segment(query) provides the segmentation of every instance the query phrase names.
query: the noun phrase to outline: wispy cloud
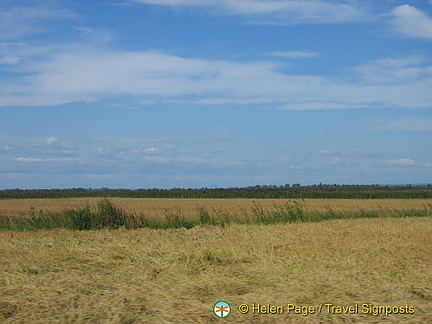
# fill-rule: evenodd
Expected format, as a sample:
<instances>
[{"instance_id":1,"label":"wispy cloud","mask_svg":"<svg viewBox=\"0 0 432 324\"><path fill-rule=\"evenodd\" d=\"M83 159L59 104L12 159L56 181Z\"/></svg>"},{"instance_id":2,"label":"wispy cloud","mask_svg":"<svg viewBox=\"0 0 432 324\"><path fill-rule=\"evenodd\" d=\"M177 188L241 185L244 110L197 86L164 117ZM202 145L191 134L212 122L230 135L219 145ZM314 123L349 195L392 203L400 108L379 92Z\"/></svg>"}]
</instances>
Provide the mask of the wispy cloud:
<instances>
[{"instance_id":1,"label":"wispy cloud","mask_svg":"<svg viewBox=\"0 0 432 324\"><path fill-rule=\"evenodd\" d=\"M382 126L380 126L380 129L389 130L398 130L421 131L428 131L432 130L432 119L428 118L405 118L403 119L398 119L390 121L386 121L382 123Z\"/></svg>"},{"instance_id":2,"label":"wispy cloud","mask_svg":"<svg viewBox=\"0 0 432 324\"><path fill-rule=\"evenodd\" d=\"M383 176L379 172L395 172L396 168L408 166L409 171L419 167L430 167L432 164L420 162L411 158L392 159L384 154L376 155L360 149L338 148L326 147L306 154L293 149L288 157L285 149L267 146L261 147L242 146L237 142L228 142L221 140L212 140L200 142L142 142L140 138L108 138L90 139L84 146L74 142L70 145L76 148L74 157L28 151L25 154L23 148L30 147L34 140L28 137L27 142L21 138L21 149L3 156L1 161L6 172L0 173L0 179L14 183L9 177L15 179L21 176L28 180L32 177L50 179L51 177L60 178L64 181L75 181L73 186L82 185L83 178L92 180L114 178L116 182L89 182L94 186L122 186L118 179L135 179L134 186L150 186L156 183L171 186L177 184L183 186L198 186L218 182L234 184L273 183L278 184L281 180L281 174L287 179L295 179L299 169L313 174L308 181L337 182L351 183L358 180L358 174L365 175ZM321 174L332 174L335 171L342 178L326 177ZM344 170L356 170L355 175L347 177ZM57 142L55 138L44 138L44 142ZM107 151L107 156L99 155L99 151ZM271 150L271 157L267 154ZM189 183L190 179L196 179Z\"/></svg>"},{"instance_id":3,"label":"wispy cloud","mask_svg":"<svg viewBox=\"0 0 432 324\"><path fill-rule=\"evenodd\" d=\"M56 105L70 102L98 100L107 95L122 94L137 96L142 100L166 100L189 96L191 102L210 99L215 103L264 103L275 104L282 109L294 110L375 107L426 107L432 105L432 68L428 66L415 65L416 61L409 59L410 66L397 60L389 59L373 62L354 69L362 77L357 82L307 75L293 75L282 73L277 63L261 62L242 62L181 57L153 51L136 52L78 49L74 52L55 53L48 59L37 59L23 65L18 64L21 74L26 70L27 76L3 83L0 92L0 106L41 105Z\"/></svg>"},{"instance_id":4,"label":"wispy cloud","mask_svg":"<svg viewBox=\"0 0 432 324\"><path fill-rule=\"evenodd\" d=\"M345 150L339 149L333 148L335 149L320 149L318 152L318 154L327 155L334 155L343 156L341 155L350 156L359 156L363 157L368 156L368 157L371 155L359 149L349 150Z\"/></svg>"},{"instance_id":5,"label":"wispy cloud","mask_svg":"<svg viewBox=\"0 0 432 324\"><path fill-rule=\"evenodd\" d=\"M253 160L243 157L231 156L231 150L221 147L218 140L205 141L205 143L187 142L178 143L160 142L137 144L141 141L137 138L130 138L125 143L123 138L116 139L107 138L97 141L93 139L85 145L72 144L77 149L73 157L60 157L53 152L41 152L37 150L32 150L32 140L27 138L27 143L23 142L19 151L10 152L2 159L10 166L11 174L35 172L42 174L52 174L57 172L68 175L84 176L90 174L100 175L105 174L118 175L126 172L130 174L136 173L141 176L144 171L149 172L154 176L161 174L176 174L180 172L191 174L195 172L215 172L215 170L239 170L245 167L253 167L253 165L260 164L260 159ZM45 140L49 144L55 144L60 141L54 137L50 137Z\"/></svg>"},{"instance_id":6,"label":"wispy cloud","mask_svg":"<svg viewBox=\"0 0 432 324\"><path fill-rule=\"evenodd\" d=\"M412 159L407 158L403 158L401 159L397 159L385 160L384 162L385 164L394 165L407 166L411 165L415 165L417 163Z\"/></svg>"},{"instance_id":7,"label":"wispy cloud","mask_svg":"<svg viewBox=\"0 0 432 324\"><path fill-rule=\"evenodd\" d=\"M20 59L18 58L20 57L8 55L3 55L5 56L0 56L0 64L4 64L11 65L18 63Z\"/></svg>"},{"instance_id":8,"label":"wispy cloud","mask_svg":"<svg viewBox=\"0 0 432 324\"><path fill-rule=\"evenodd\" d=\"M103 44L108 42L113 39L113 37L111 33L106 29L102 28L96 28L84 27L81 26L73 28L82 34L82 41L92 42L94 44Z\"/></svg>"},{"instance_id":9,"label":"wispy cloud","mask_svg":"<svg viewBox=\"0 0 432 324\"><path fill-rule=\"evenodd\" d=\"M327 102L322 100L320 101L318 100L313 102L306 101L302 102L288 103L280 105L275 108L278 110L300 111L311 110L334 109L343 109L341 110L350 109L374 108L377 106L372 103L362 102L358 103L342 102L335 101Z\"/></svg>"},{"instance_id":10,"label":"wispy cloud","mask_svg":"<svg viewBox=\"0 0 432 324\"><path fill-rule=\"evenodd\" d=\"M62 142L56 137L49 137L45 139L45 143L41 144L37 144L33 146L33 151L40 154L46 154L65 155L69 155L74 153L74 152L71 146Z\"/></svg>"},{"instance_id":11,"label":"wispy cloud","mask_svg":"<svg viewBox=\"0 0 432 324\"><path fill-rule=\"evenodd\" d=\"M67 162L74 161L74 159L70 158L41 158L23 157L20 157L13 159L18 162L26 162L30 163L41 162Z\"/></svg>"},{"instance_id":12,"label":"wispy cloud","mask_svg":"<svg viewBox=\"0 0 432 324\"><path fill-rule=\"evenodd\" d=\"M253 0L133 0L136 2L147 4L174 7L192 7L201 8L205 7L215 9L218 14L238 15L250 18L255 18L254 22L281 24L316 23L334 23L350 21L359 21L364 17L362 10L351 1L342 2L319 0L269 0L265 1Z\"/></svg>"},{"instance_id":13,"label":"wispy cloud","mask_svg":"<svg viewBox=\"0 0 432 324\"><path fill-rule=\"evenodd\" d=\"M152 100L156 102L174 100L202 101L209 100L215 103L257 104L265 102L284 109L294 110L375 107L429 107L432 103L432 66L416 65L416 61L411 59L404 63L391 59L376 61L354 68L355 72L361 77L357 81L322 77L310 75L292 75L281 72L278 63L262 62L242 62L181 57L154 51L135 52L100 50L92 50L84 48L66 53L54 53L49 59L37 60L24 64L18 64L21 73L26 72L26 76L12 81L4 82L0 88L0 106L41 105L56 105L70 102L99 100L108 95L123 94L138 96L139 100Z\"/></svg>"},{"instance_id":14,"label":"wispy cloud","mask_svg":"<svg viewBox=\"0 0 432 324\"><path fill-rule=\"evenodd\" d=\"M270 55L278 57L295 58L315 58L321 56L321 54L317 52L294 51L277 51L279 52L274 52L270 53Z\"/></svg>"},{"instance_id":15,"label":"wispy cloud","mask_svg":"<svg viewBox=\"0 0 432 324\"><path fill-rule=\"evenodd\" d=\"M432 65L424 65L422 57L412 56L410 57L392 58L388 58L372 61L366 64L357 66L352 70L359 75L362 81L373 84L379 84L400 83L413 82L424 79L432 79Z\"/></svg>"},{"instance_id":16,"label":"wispy cloud","mask_svg":"<svg viewBox=\"0 0 432 324\"><path fill-rule=\"evenodd\" d=\"M6 146L0 146L0 153L8 153L6 154L16 153L16 149L8 145L4 145Z\"/></svg>"},{"instance_id":17,"label":"wispy cloud","mask_svg":"<svg viewBox=\"0 0 432 324\"><path fill-rule=\"evenodd\" d=\"M14 5L10 5L11 2L7 1L0 5L0 41L6 41L20 39L46 31L49 28L48 23L54 20L77 17L77 15L71 11L60 7L56 5L55 1L48 1L42 0L35 2L24 1L16 2L12 2Z\"/></svg>"},{"instance_id":18,"label":"wispy cloud","mask_svg":"<svg viewBox=\"0 0 432 324\"><path fill-rule=\"evenodd\" d=\"M397 7L393 9L391 13L392 17L392 23L395 30L400 33L406 36L411 37L424 38L432 40L432 18L430 17L420 10L412 6L406 4Z\"/></svg>"},{"instance_id":19,"label":"wispy cloud","mask_svg":"<svg viewBox=\"0 0 432 324\"><path fill-rule=\"evenodd\" d=\"M19 42L20 36L15 35L17 41L0 43L0 48L5 54L0 57L0 64L7 64L8 73L15 73L20 76L0 79L0 106L49 106L75 102L92 102L119 95L133 97L134 106L127 102L110 102L114 104L137 107L136 103L146 104L169 103L188 103L222 105L227 104L258 104L285 110L343 109L401 107L412 108L432 106L432 67L415 57L401 58L387 58L367 63L353 68L354 74L345 79L328 76L293 74L285 73L280 62L219 60L173 55L160 51L133 51L108 49L96 41L79 44L57 44L37 46ZM273 0L269 1L241 0L199 0L140 0L139 2L155 5L213 7L244 15L278 15L282 13L319 18L326 10L350 8L356 12L355 2ZM73 16L69 11L58 8L52 9L46 6L35 8L13 8L9 14L9 29L13 29L17 22L27 17L37 25L42 20ZM281 51L269 53L273 56L291 58L317 58L321 53L310 51ZM92 40L109 41L109 33L103 29L83 27L75 27ZM39 18L35 18L37 12L41 14Z\"/></svg>"}]
</instances>

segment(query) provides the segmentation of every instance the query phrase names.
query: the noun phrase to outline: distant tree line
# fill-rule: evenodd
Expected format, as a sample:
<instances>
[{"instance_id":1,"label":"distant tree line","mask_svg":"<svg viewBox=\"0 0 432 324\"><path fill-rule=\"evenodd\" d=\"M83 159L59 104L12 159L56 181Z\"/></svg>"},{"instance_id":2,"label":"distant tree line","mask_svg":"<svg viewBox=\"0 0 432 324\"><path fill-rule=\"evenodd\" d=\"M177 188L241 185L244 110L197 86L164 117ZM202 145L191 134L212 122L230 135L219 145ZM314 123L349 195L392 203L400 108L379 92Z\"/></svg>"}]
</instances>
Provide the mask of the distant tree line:
<instances>
[{"instance_id":1,"label":"distant tree line","mask_svg":"<svg viewBox=\"0 0 432 324\"><path fill-rule=\"evenodd\" d=\"M432 198L432 185L410 186L350 185L326 185L322 184L307 186L301 186L298 184L281 186L269 185L259 185L247 187L219 188L212 188L186 189L182 188L164 189L111 189L107 188L91 189L81 188L59 189L12 189L0 190L0 199L41 198L61 198L84 197L113 197L136 198L249 198L256 199L263 198L280 199L325 198L370 199L378 199L393 198L412 199L410 198L423 199Z\"/></svg>"}]
</instances>

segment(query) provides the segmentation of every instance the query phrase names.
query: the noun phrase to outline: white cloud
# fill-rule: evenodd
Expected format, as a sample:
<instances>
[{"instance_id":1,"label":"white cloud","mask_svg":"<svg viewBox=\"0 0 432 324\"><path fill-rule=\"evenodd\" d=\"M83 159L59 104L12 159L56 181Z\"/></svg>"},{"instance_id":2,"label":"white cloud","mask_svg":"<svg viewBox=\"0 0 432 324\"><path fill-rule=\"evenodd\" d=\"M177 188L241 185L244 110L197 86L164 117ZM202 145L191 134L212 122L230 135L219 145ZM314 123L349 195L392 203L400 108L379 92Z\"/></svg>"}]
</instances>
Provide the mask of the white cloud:
<instances>
[{"instance_id":1,"label":"white cloud","mask_svg":"<svg viewBox=\"0 0 432 324\"><path fill-rule=\"evenodd\" d=\"M82 176L85 177L83 178L94 180L105 180L113 178L118 177L118 175L106 174L86 174Z\"/></svg>"},{"instance_id":2,"label":"white cloud","mask_svg":"<svg viewBox=\"0 0 432 324\"><path fill-rule=\"evenodd\" d=\"M74 152L71 146L62 142L57 138L55 137L49 137L45 139L45 143L43 144L38 144L34 145L34 152L38 153L60 155L58 154L64 155L73 154Z\"/></svg>"},{"instance_id":3,"label":"white cloud","mask_svg":"<svg viewBox=\"0 0 432 324\"><path fill-rule=\"evenodd\" d=\"M155 153L160 152L160 149L154 146L147 148L135 148L131 149L131 152L134 153Z\"/></svg>"},{"instance_id":4,"label":"white cloud","mask_svg":"<svg viewBox=\"0 0 432 324\"><path fill-rule=\"evenodd\" d=\"M278 52L274 52L270 53L270 55L278 57L295 58L312 58L319 57L321 53L315 52L295 51L280 51Z\"/></svg>"},{"instance_id":5,"label":"white cloud","mask_svg":"<svg viewBox=\"0 0 432 324\"><path fill-rule=\"evenodd\" d=\"M338 154L342 152L340 149L321 149L317 152L320 154L328 155L331 154Z\"/></svg>"},{"instance_id":6,"label":"white cloud","mask_svg":"<svg viewBox=\"0 0 432 324\"><path fill-rule=\"evenodd\" d=\"M276 110L280 110L301 111L308 110L331 109L350 109L371 108L375 106L370 103L361 103L353 104L348 102L344 103L336 102L329 102L323 101L309 102L305 102L289 103L278 106Z\"/></svg>"},{"instance_id":7,"label":"white cloud","mask_svg":"<svg viewBox=\"0 0 432 324\"><path fill-rule=\"evenodd\" d=\"M23 38L43 32L48 29L47 23L53 20L59 19L72 18L76 17L76 14L69 10L58 7L51 1L42 1L42 0L35 3L25 4L25 1L19 5L9 6L5 4L0 5L0 40L14 40Z\"/></svg>"},{"instance_id":8,"label":"white cloud","mask_svg":"<svg viewBox=\"0 0 432 324\"><path fill-rule=\"evenodd\" d=\"M0 80L0 106L49 106L81 101L92 102L116 95L134 96L133 101L142 105L162 103L231 104L259 104L286 110L335 109L348 109L370 107L430 107L432 103L432 66L422 66L416 58L388 59L371 62L355 68L357 75L349 80L309 75L292 75L282 72L282 66L276 63L256 61L243 63L235 61L205 59L182 57L156 51L132 51L98 50L94 44L81 45L65 44L61 46L33 46L18 42L0 42L0 50L5 54L0 59L0 63L9 64L8 70L19 73L20 77ZM246 0L139 0L144 3L168 6L203 6L217 8L228 12L249 16L274 16L286 18L291 15L306 19L322 21L324 12L331 9L339 14L349 7L356 12L352 2L275 0L264 1ZM71 18L73 14L59 8L50 9L47 5L36 8L12 8L7 16L12 30L19 19L35 22L62 17ZM319 52L295 51L272 52L273 56L292 58L310 58L320 56ZM90 35L90 39L110 40L105 30L77 27L82 33ZM136 107L123 102L113 102L128 107Z\"/></svg>"},{"instance_id":9,"label":"white cloud","mask_svg":"<svg viewBox=\"0 0 432 324\"><path fill-rule=\"evenodd\" d=\"M345 150L339 149L320 149L317 153L320 155L332 156L334 157L355 158L367 158L374 157L375 155L364 151L360 149Z\"/></svg>"},{"instance_id":10,"label":"white cloud","mask_svg":"<svg viewBox=\"0 0 432 324\"><path fill-rule=\"evenodd\" d=\"M28 177L32 174L45 177L83 177L87 175L95 175L94 179L104 175L115 177L126 177L129 183L144 175L160 181L160 177L171 177L180 175L184 177L202 175L221 181L221 175L245 177L247 184L251 181L250 174L261 174L262 180L256 183L279 183L281 173L295 175L298 170L316 170L316 174L307 181L303 180L297 182L321 181L327 183L340 182L336 180L331 181L326 178L320 178L319 174L330 174L334 177L334 170L344 177L343 170L354 170L355 176L350 176L341 182L348 183L358 180L358 176L370 175L373 182L375 176L388 172L395 172L402 167L412 170L431 166L430 159L420 162L405 158L386 161L386 157L379 159L363 151L355 149L325 147L309 154L292 151L293 156L287 156L285 149L274 147L245 147L239 143L231 143L228 150L220 150L220 140L184 142L151 142L143 143L141 138L111 138L90 139L87 145L72 144L77 148L77 157L65 157L23 154L13 155L12 159L8 156L2 161L9 161L11 168L5 168L6 172L1 177L24 174ZM96 147L108 151L110 155L109 159L97 156ZM27 148L34 140L29 138L20 147ZM150 154L144 150L158 148L156 152ZM273 150L271 156L265 154L269 149ZM279 177L273 172L276 168L279 173ZM112 186L101 182L100 186ZM190 186L202 186L192 182ZM17 183L9 182L16 187ZM117 183L117 187L125 187ZM241 154L232 154L234 151ZM160 187L160 183L154 186ZM140 186L138 180L136 185Z\"/></svg>"},{"instance_id":11,"label":"white cloud","mask_svg":"<svg viewBox=\"0 0 432 324\"><path fill-rule=\"evenodd\" d=\"M154 153L159 151L157 147L149 147L151 148L144 149L143 152L148 153Z\"/></svg>"},{"instance_id":12,"label":"white cloud","mask_svg":"<svg viewBox=\"0 0 432 324\"><path fill-rule=\"evenodd\" d=\"M328 164L332 165L339 164L340 162L340 158L338 157L333 157L329 158L326 162Z\"/></svg>"},{"instance_id":13,"label":"white cloud","mask_svg":"<svg viewBox=\"0 0 432 324\"><path fill-rule=\"evenodd\" d=\"M340 2L320 0L269 0L265 1L255 0L134 0L136 2L154 5L177 7L207 7L212 8L223 14L234 15L240 15L245 17L258 19L253 22L268 23L290 24L301 23L329 23L361 20L363 16L361 10L349 2Z\"/></svg>"},{"instance_id":14,"label":"white cloud","mask_svg":"<svg viewBox=\"0 0 432 324\"><path fill-rule=\"evenodd\" d=\"M36 61L27 67L29 75L14 84L9 82L0 89L0 105L27 105L48 105L50 100L53 105L74 101L91 100L107 94L120 94L125 93L134 95L171 97L187 95L202 96L208 94L217 95L224 99L256 99L292 93L301 93L302 85L310 87L320 82L320 78L315 77L301 76L290 77L277 72L277 65L259 62L245 63L184 58L155 52L119 52L101 51L95 52L84 51L79 52L53 55L52 59L40 62ZM11 94L19 92L26 95L15 96Z\"/></svg>"},{"instance_id":15,"label":"white cloud","mask_svg":"<svg viewBox=\"0 0 432 324\"><path fill-rule=\"evenodd\" d=\"M344 109L368 107L402 107L411 108L432 106L432 67L417 65L415 59L386 59L372 62L354 69L360 77L357 81L322 77L310 75L292 75L281 72L279 64L259 61L243 63L234 61L188 58L152 51L137 52L76 49L66 53L55 53L43 60L37 58L28 63L18 64L17 68L24 76L19 79L4 81L0 86L0 106L18 106L57 105L70 102L98 100L110 95L126 94L138 97L138 102L142 100L156 102L226 104L264 104L290 110L325 109Z\"/></svg>"},{"instance_id":16,"label":"white cloud","mask_svg":"<svg viewBox=\"0 0 432 324\"><path fill-rule=\"evenodd\" d=\"M65 162L74 161L74 159L68 158L37 158L23 157L20 157L13 159L18 162L26 162L30 163L39 162Z\"/></svg>"},{"instance_id":17,"label":"white cloud","mask_svg":"<svg viewBox=\"0 0 432 324\"><path fill-rule=\"evenodd\" d=\"M415 165L416 163L413 159L405 158L401 159L396 159L388 160L384 161L385 164L394 165Z\"/></svg>"},{"instance_id":18,"label":"white cloud","mask_svg":"<svg viewBox=\"0 0 432 324\"><path fill-rule=\"evenodd\" d=\"M47 143L52 145L53 144L57 143L60 141L55 137L48 137L46 140Z\"/></svg>"},{"instance_id":19,"label":"white cloud","mask_svg":"<svg viewBox=\"0 0 432 324\"><path fill-rule=\"evenodd\" d=\"M413 82L418 80L432 78L432 66L425 65L421 65L422 59L419 57L411 56L413 57L395 58L387 58L373 61L363 65L356 66L353 71L357 73L364 82L374 84L405 83L408 81Z\"/></svg>"},{"instance_id":20,"label":"white cloud","mask_svg":"<svg viewBox=\"0 0 432 324\"><path fill-rule=\"evenodd\" d=\"M423 12L419 10L412 6L406 4L397 7L393 9L391 13L393 26L397 32L410 37L414 37L432 39L432 18L428 16Z\"/></svg>"}]
</instances>

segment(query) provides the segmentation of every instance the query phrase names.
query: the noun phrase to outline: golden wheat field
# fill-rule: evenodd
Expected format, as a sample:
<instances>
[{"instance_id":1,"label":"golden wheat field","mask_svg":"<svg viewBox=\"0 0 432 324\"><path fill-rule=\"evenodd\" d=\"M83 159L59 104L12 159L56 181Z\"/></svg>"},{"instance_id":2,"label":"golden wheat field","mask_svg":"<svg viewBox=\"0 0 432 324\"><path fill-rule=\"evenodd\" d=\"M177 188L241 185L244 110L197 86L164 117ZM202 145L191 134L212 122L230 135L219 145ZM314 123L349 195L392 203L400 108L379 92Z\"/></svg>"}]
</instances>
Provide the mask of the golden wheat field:
<instances>
[{"instance_id":1,"label":"golden wheat field","mask_svg":"<svg viewBox=\"0 0 432 324\"><path fill-rule=\"evenodd\" d=\"M186 216L196 216L197 212L197 208L204 206L210 210L217 209L225 209L231 212L240 214L249 211L255 202L266 208L282 205L286 203L298 202L307 211L317 211L322 212L329 208L337 212L359 211L360 209L368 211L378 211L388 212L412 209L422 210L427 206L432 205L432 199L204 199L146 198L109 198L114 204L129 212L142 213L149 216L160 216L164 210L172 209L176 209L182 212ZM0 200L0 216L28 216L30 210L56 212L95 204L102 198L63 198L61 199L8 199Z\"/></svg>"},{"instance_id":2,"label":"golden wheat field","mask_svg":"<svg viewBox=\"0 0 432 324\"><path fill-rule=\"evenodd\" d=\"M432 217L387 218L332 220L315 223L300 223L269 225L198 226L191 229L153 229L78 231L59 229L31 232L0 231L0 323L382 323L432 323ZM249 209L251 201L236 200L112 199L116 204L131 211L159 212L162 208L183 208L195 214L197 206ZM366 208L377 209L420 208L431 201L409 200L369 200L365 201L343 200L305 200L307 208L325 208L330 205L335 210ZM28 208L52 210L76 207L86 204L87 199L46 199L42 200L0 201L2 214L11 211L28 213ZM221 299L231 304L231 314L222 320L213 314L213 305ZM244 303L250 308L245 315L238 310ZM263 199L262 206L271 206L276 202ZM382 314L386 307L397 314ZM16 202L17 210L9 209ZM271 310L283 311L272 315ZM288 303L293 307L288 314ZM321 313L317 314L321 304Z\"/></svg>"}]
</instances>

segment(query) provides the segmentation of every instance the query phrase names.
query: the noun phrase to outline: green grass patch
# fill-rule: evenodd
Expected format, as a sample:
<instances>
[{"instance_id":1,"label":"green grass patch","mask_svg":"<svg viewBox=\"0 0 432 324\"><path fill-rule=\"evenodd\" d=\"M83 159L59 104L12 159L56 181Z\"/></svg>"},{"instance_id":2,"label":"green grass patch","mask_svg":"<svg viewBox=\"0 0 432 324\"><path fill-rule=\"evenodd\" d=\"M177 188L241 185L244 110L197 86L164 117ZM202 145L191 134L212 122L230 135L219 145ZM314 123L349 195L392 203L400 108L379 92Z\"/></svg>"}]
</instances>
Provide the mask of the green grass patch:
<instances>
[{"instance_id":1,"label":"green grass patch","mask_svg":"<svg viewBox=\"0 0 432 324\"><path fill-rule=\"evenodd\" d=\"M158 229L181 228L191 228L199 225L204 226L219 226L224 227L233 224L270 224L304 222L316 222L334 219L370 218L387 217L405 217L432 216L432 205L429 204L422 209L392 210L383 210L373 211L361 209L357 211L343 212L336 212L329 207L323 212L307 212L303 203L295 201L270 208L266 208L254 201L251 210L240 215L223 208L217 208L209 211L205 206L197 208L197 217L186 217L180 208L164 209L162 217L156 218L140 214L129 213L112 203L109 199L105 198L92 207L88 205L83 208L70 209L57 213L42 211L38 212L32 207L27 218L17 218L0 216L0 230L30 231L60 228L79 230L90 230L128 228L151 228Z\"/></svg>"}]
</instances>

